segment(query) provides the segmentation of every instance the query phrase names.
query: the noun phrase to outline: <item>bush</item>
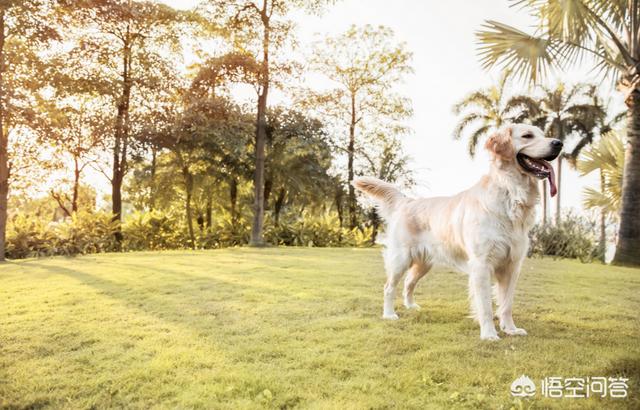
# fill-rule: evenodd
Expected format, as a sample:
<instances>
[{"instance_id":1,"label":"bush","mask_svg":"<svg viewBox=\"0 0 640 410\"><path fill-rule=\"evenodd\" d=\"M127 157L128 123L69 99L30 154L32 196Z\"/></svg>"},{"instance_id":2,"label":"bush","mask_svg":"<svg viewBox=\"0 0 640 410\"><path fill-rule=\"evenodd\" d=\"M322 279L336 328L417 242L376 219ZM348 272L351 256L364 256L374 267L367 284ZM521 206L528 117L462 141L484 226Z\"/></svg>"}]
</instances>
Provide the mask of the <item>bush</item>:
<instances>
[{"instance_id":1,"label":"bush","mask_svg":"<svg viewBox=\"0 0 640 410\"><path fill-rule=\"evenodd\" d=\"M22 215L18 215L9 222L6 234L6 257L14 259L51 255L55 254L54 250L52 246L56 239L52 230L48 229L40 220Z\"/></svg>"},{"instance_id":2,"label":"bush","mask_svg":"<svg viewBox=\"0 0 640 410\"><path fill-rule=\"evenodd\" d=\"M175 215L154 210L147 212L137 212L127 218L122 227L123 235L123 249L132 251L147 250L158 250L177 249L187 247L189 242L188 235L179 222L181 220Z\"/></svg>"},{"instance_id":3,"label":"bush","mask_svg":"<svg viewBox=\"0 0 640 410\"><path fill-rule=\"evenodd\" d=\"M546 255L563 258L579 259L584 262L589 262L599 255L595 239L593 223L584 218L568 213L562 217L561 221L559 226L548 224L544 225L540 224L535 225L530 234L530 255L535 256L541 256Z\"/></svg>"},{"instance_id":4,"label":"bush","mask_svg":"<svg viewBox=\"0 0 640 410\"><path fill-rule=\"evenodd\" d=\"M290 220L282 221L277 225L269 221L265 230L265 240L276 245L297 246L331 247L350 246L370 246L373 228L367 227L361 230L357 228L351 229L340 226L337 215L333 213L326 213L319 216L311 214L307 212L303 212L302 214Z\"/></svg>"},{"instance_id":5,"label":"bush","mask_svg":"<svg viewBox=\"0 0 640 410\"><path fill-rule=\"evenodd\" d=\"M234 224L232 220L231 215L227 213L215 218L212 223L212 227L208 230L205 229L204 232L197 233L197 241L200 246L206 248L218 248L235 246L248 244L250 239L251 226L247 218L240 218Z\"/></svg>"},{"instance_id":6,"label":"bush","mask_svg":"<svg viewBox=\"0 0 640 410\"><path fill-rule=\"evenodd\" d=\"M112 215L104 212L93 213L79 212L62 222L54 222L46 223L38 219L22 215L18 215L10 221L7 232L7 257L14 259L32 257L58 255L69 255L93 253L113 251L118 248L114 237L118 224L112 221Z\"/></svg>"},{"instance_id":7,"label":"bush","mask_svg":"<svg viewBox=\"0 0 640 410\"><path fill-rule=\"evenodd\" d=\"M107 212L79 212L61 222L45 222L38 218L19 215L12 219L9 225L7 235L7 257L13 259L42 256L88 254L121 250L130 251L183 249L191 247L185 220L180 212L154 211L138 212L128 216L122 225L123 242L119 247L114 237L119 223L112 221L112 215ZM301 215L289 215L276 225L267 213L265 224L265 241L273 245L296 246L333 247L348 246L359 247L371 245L372 227L350 229L341 227L336 214L330 212L318 216L304 211ZM241 217L234 224L227 213L214 218L211 228L201 230L196 223L196 247L207 249L244 245L249 243L251 227L249 218Z\"/></svg>"}]
</instances>

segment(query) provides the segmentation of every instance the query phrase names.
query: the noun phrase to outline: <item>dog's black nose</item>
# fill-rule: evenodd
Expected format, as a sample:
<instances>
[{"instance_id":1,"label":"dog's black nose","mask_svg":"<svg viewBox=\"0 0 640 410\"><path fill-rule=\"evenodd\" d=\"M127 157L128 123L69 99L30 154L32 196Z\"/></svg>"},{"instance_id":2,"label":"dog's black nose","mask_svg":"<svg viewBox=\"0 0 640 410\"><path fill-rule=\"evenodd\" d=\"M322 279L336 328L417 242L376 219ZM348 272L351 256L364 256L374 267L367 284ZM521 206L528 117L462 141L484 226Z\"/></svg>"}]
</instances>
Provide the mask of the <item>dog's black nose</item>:
<instances>
[{"instance_id":1,"label":"dog's black nose","mask_svg":"<svg viewBox=\"0 0 640 410\"><path fill-rule=\"evenodd\" d=\"M551 140L551 144L553 148L560 149L563 147L563 142L561 140L555 139L552 142Z\"/></svg>"}]
</instances>

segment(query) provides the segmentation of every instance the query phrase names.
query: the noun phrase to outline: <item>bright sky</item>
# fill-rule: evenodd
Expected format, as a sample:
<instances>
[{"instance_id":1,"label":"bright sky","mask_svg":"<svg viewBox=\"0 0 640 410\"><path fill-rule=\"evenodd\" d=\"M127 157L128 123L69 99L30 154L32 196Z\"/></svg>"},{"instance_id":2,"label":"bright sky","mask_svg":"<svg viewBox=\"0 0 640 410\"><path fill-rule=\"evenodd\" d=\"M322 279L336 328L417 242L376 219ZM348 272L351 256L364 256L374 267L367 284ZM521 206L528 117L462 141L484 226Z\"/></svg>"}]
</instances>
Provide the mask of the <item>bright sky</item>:
<instances>
[{"instance_id":1,"label":"bright sky","mask_svg":"<svg viewBox=\"0 0 640 410\"><path fill-rule=\"evenodd\" d=\"M368 24L388 26L394 30L398 40L406 42L408 49L415 55L412 63L415 71L399 89L413 101L414 116L410 123L414 133L403 141L407 153L411 155L418 183L414 194L426 196L453 194L472 185L488 169L488 156L482 149L472 161L467 154L466 141L454 141L451 136L457 120L452 111L452 106L469 92L495 83L499 76L498 72L488 73L482 70L477 60L474 33L485 19L493 19L521 28L527 28L532 22L524 13L509 7L507 0L485 0L441 2L408 0L366 0L340 0L323 15L297 17L297 33L302 48L319 34L339 34L352 24L361 25ZM581 209L582 188L586 185L595 185L595 177L580 177L565 164L563 168L562 206ZM166 3L178 8L191 8L198 0L162 0ZM559 73L560 78L585 80L584 71ZM613 98L622 99L618 94Z\"/></svg>"}]
</instances>

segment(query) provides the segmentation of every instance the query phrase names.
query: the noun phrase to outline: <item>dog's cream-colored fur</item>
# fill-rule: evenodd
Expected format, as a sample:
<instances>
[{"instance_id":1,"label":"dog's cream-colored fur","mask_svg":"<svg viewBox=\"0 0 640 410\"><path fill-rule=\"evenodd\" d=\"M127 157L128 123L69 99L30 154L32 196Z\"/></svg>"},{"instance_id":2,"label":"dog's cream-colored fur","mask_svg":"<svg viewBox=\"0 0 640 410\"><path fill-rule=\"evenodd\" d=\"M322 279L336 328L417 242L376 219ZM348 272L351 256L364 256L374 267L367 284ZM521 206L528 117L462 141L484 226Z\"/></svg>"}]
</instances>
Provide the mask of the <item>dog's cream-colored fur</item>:
<instances>
[{"instance_id":1,"label":"dog's cream-colored fur","mask_svg":"<svg viewBox=\"0 0 640 410\"><path fill-rule=\"evenodd\" d=\"M384 258L387 280L384 290L383 319L398 319L394 306L395 289L408 270L404 284L404 303L407 308L419 308L414 299L414 290L418 282L434 264L445 264L469 274L469 290L473 313L480 325L482 339L499 340L493 320L491 279L496 278L495 292L500 329L508 335L526 335L526 331L515 326L512 315L515 287L529 244L528 233L534 222L534 209L539 197L536 177L524 170L516 161L516 153L521 153L533 158L545 158L553 154L552 139L546 138L539 128L527 125L513 124L502 128L487 141L486 148L493 154L489 173L471 188L453 196L415 199L408 198L392 185L372 177L362 177L354 180L353 185L374 200L387 224Z\"/></svg>"}]
</instances>

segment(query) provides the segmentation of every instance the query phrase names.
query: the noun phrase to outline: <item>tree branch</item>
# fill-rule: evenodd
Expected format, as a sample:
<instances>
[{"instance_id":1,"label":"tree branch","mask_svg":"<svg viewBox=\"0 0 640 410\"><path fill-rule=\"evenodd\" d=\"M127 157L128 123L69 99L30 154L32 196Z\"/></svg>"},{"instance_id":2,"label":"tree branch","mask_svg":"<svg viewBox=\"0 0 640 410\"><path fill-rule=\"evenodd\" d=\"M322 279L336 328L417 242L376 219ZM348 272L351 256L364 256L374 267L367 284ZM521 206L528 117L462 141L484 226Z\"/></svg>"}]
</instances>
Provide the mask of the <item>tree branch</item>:
<instances>
[{"instance_id":1,"label":"tree branch","mask_svg":"<svg viewBox=\"0 0 640 410\"><path fill-rule=\"evenodd\" d=\"M71 213L65 205L63 199L62 199L60 194L56 193L53 189L50 192L51 196L55 199L59 206L68 217L71 217Z\"/></svg>"}]
</instances>

